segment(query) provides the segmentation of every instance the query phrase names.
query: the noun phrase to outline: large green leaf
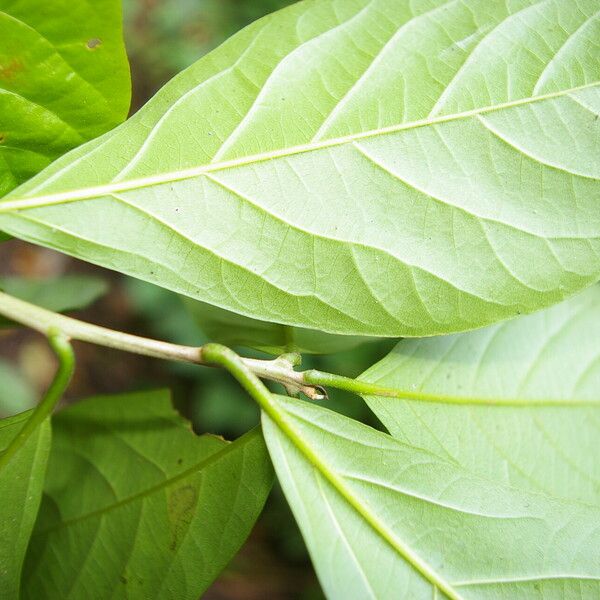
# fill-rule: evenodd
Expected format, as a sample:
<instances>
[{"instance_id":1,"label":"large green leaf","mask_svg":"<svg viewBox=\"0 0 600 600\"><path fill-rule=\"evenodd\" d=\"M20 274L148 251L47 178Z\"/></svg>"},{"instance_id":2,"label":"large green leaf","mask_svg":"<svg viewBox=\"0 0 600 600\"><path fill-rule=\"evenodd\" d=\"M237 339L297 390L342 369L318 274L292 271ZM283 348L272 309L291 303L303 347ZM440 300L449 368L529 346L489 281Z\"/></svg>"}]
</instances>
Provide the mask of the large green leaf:
<instances>
[{"instance_id":1,"label":"large green leaf","mask_svg":"<svg viewBox=\"0 0 600 600\"><path fill-rule=\"evenodd\" d=\"M6 465L0 469L0 598L10 600L18 598L22 565L41 499L45 472L50 446L50 427L47 421L34 432ZM0 452L4 450L23 426L24 421L29 417L29 413L25 413L0 421Z\"/></svg>"},{"instance_id":2,"label":"large green leaf","mask_svg":"<svg viewBox=\"0 0 600 600\"><path fill-rule=\"evenodd\" d=\"M127 598L196 600L223 568L244 542L261 510L272 483L272 471L260 431L256 429L231 444L211 435L196 437L171 407L167 392L155 392L90 399L59 413L53 419L54 439L43 500L26 563L25 598Z\"/></svg>"},{"instance_id":3,"label":"large green leaf","mask_svg":"<svg viewBox=\"0 0 600 600\"><path fill-rule=\"evenodd\" d=\"M368 403L391 433L405 443L444 455L480 476L487 476L511 486L598 505L600 501L600 340L600 286L594 286L578 296L539 313L470 333L422 340L404 340L388 355L360 378L399 390L399 398L368 398ZM402 389L410 395L423 396L433 403L402 400Z\"/></svg>"},{"instance_id":4,"label":"large green leaf","mask_svg":"<svg viewBox=\"0 0 600 600\"><path fill-rule=\"evenodd\" d=\"M122 127L66 156L0 204L0 226L15 235L121 271L246 316L336 333L393 336L433 334L472 328L555 303L600 277L600 160L600 17L597 0L423 0L316 0L299 3L254 23L169 83L143 110Z\"/></svg>"},{"instance_id":5,"label":"large green leaf","mask_svg":"<svg viewBox=\"0 0 600 600\"><path fill-rule=\"evenodd\" d=\"M32 176L70 149L105 132L124 120L128 111L130 96L129 70L122 37L120 0L54 0L41 2L37 0L0 0L0 197Z\"/></svg>"},{"instance_id":6,"label":"large green leaf","mask_svg":"<svg viewBox=\"0 0 600 600\"><path fill-rule=\"evenodd\" d=\"M513 485L512 479L472 467L473 461L485 466L489 457L478 454L465 427L457 434L448 426L445 435L471 453L470 460L457 460L442 448L431 448L391 437L318 406L287 398L278 398L282 426L263 415L263 431L279 478L306 541L322 585L329 598L342 600L374 598L417 599L443 598L484 600L594 598L600 594L600 514L598 488L594 499L586 493L587 481L559 493L532 491ZM543 447L536 446L535 434L530 438L516 431L511 444L524 452L539 470L560 472L554 462L561 450L545 455ZM600 451L596 439L588 439L588 461L600 463ZM412 416L406 427L429 427ZM563 419L569 419L571 409L562 409ZM571 428L574 443L579 432ZM599 409L592 415L598 423Z\"/></svg>"},{"instance_id":7,"label":"large green leaf","mask_svg":"<svg viewBox=\"0 0 600 600\"><path fill-rule=\"evenodd\" d=\"M369 340L363 336L335 335L319 331L253 319L206 303L185 299L185 305L197 324L211 341L230 346L243 346L260 350L274 355L292 352L307 354L331 354L353 349Z\"/></svg>"}]
</instances>

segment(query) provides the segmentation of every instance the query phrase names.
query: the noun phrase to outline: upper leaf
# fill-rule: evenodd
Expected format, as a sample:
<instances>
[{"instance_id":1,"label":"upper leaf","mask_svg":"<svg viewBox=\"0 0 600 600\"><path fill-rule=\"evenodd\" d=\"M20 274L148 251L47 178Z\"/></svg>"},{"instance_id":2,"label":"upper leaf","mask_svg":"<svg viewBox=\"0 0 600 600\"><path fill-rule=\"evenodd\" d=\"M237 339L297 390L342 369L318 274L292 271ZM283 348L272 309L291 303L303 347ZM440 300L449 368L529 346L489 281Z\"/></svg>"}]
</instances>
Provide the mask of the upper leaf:
<instances>
[{"instance_id":1,"label":"upper leaf","mask_svg":"<svg viewBox=\"0 0 600 600\"><path fill-rule=\"evenodd\" d=\"M64 410L53 418L54 438L42 504L26 563L25 598L90 598L197 599L220 572L244 542L261 510L272 483L272 472L260 431L256 430L231 443L210 435L196 437L171 407L167 392L154 392L91 399Z\"/></svg>"},{"instance_id":2,"label":"upper leaf","mask_svg":"<svg viewBox=\"0 0 600 600\"><path fill-rule=\"evenodd\" d=\"M0 226L15 235L139 277L198 299L259 319L346 334L409 336L464 330L549 305L600 277L600 119L600 15L597 0L524 0L520 2L490 2L486 0L315 0L300 3L254 23L169 83L144 109L118 130L71 153L17 191L0 206Z\"/></svg>"},{"instance_id":3,"label":"upper leaf","mask_svg":"<svg viewBox=\"0 0 600 600\"><path fill-rule=\"evenodd\" d=\"M3 0L0 7L0 197L32 176L70 149L107 131L125 119L129 107L130 93L129 71L122 35L120 0L55 0L44 2L37 0Z\"/></svg>"},{"instance_id":4,"label":"upper leaf","mask_svg":"<svg viewBox=\"0 0 600 600\"><path fill-rule=\"evenodd\" d=\"M13 455L10 461L0 471L0 597L8 599L19 598L21 569L41 499L45 472L50 446L50 429L49 422L45 422L42 426L38 427L19 450ZM0 421L0 453L5 449L21 429L30 413L25 413Z\"/></svg>"}]
</instances>

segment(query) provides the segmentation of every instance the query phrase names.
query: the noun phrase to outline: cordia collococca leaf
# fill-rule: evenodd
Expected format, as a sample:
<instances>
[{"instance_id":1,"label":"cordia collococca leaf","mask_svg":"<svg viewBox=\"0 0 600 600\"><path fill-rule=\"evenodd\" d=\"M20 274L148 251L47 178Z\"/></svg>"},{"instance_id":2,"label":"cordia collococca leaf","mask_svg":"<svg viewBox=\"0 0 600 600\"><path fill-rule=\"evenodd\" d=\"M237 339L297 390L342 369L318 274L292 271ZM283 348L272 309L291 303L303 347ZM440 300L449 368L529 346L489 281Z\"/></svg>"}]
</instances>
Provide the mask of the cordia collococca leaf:
<instances>
[{"instance_id":1,"label":"cordia collococca leaf","mask_svg":"<svg viewBox=\"0 0 600 600\"><path fill-rule=\"evenodd\" d=\"M594 599L600 595L600 345L600 286L593 286L582 294L542 312L474 332L436 338L400 341L395 350L361 377L397 391L397 397L367 397L367 402L391 433L391 437L317 406L279 397L279 421L263 415L263 429L277 474L303 533L323 587L330 598L508 600Z\"/></svg>"},{"instance_id":2,"label":"cordia collococca leaf","mask_svg":"<svg viewBox=\"0 0 600 600\"><path fill-rule=\"evenodd\" d=\"M10 461L0 467L0 598L19 598L20 583L22 566L41 500L51 437L49 419L31 434L25 444L12 455ZM30 413L25 412L7 419L0 420L0 454L4 451L23 426Z\"/></svg>"},{"instance_id":3,"label":"cordia collococca leaf","mask_svg":"<svg viewBox=\"0 0 600 600\"><path fill-rule=\"evenodd\" d=\"M600 277L600 120L600 19L597 0L430 0L416 3L405 0L308 0L259 20L175 78L128 123L76 150L9 195L0 206L0 227L11 234L158 284L191 297L254 318L335 333L392 336L416 336L464 330L549 306Z\"/></svg>"},{"instance_id":4,"label":"cordia collococca leaf","mask_svg":"<svg viewBox=\"0 0 600 600\"><path fill-rule=\"evenodd\" d=\"M244 543L262 509L272 484L273 474L260 430L256 429L231 443L212 435L197 436L173 409L167 392L145 392L141 393L88 399L53 416L53 441L44 488L44 497L29 546L24 573L22 598L127 598L197 600Z\"/></svg>"},{"instance_id":5,"label":"cordia collococca leaf","mask_svg":"<svg viewBox=\"0 0 600 600\"><path fill-rule=\"evenodd\" d=\"M53 0L49 2L34 0L0 0L0 197L41 170L67 151L103 133L123 121L127 115L130 97L130 76L122 35L120 0Z\"/></svg>"}]
</instances>

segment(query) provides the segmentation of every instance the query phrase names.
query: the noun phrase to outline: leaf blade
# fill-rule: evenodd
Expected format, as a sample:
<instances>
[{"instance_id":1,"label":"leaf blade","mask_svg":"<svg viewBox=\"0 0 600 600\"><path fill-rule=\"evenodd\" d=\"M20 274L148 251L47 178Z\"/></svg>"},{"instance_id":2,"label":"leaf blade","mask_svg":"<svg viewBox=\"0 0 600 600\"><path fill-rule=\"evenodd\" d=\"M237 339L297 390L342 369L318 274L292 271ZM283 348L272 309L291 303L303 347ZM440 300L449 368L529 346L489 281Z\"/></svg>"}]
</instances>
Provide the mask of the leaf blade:
<instances>
[{"instance_id":1,"label":"leaf blade","mask_svg":"<svg viewBox=\"0 0 600 600\"><path fill-rule=\"evenodd\" d=\"M278 398L284 419L302 440L300 445L266 416L262 416L265 437L279 478L305 538L324 590L329 597L430 597L436 586L445 598L509 598L554 597L583 590L592 597L600 584L596 558L586 554L593 549L598 530L593 524L598 514L597 502L585 505L576 498L561 498L516 488L477 474L443 454L396 439L312 404L287 398ZM303 445L318 453L325 468L311 460ZM365 515L370 512L383 527L387 535Z\"/></svg>"},{"instance_id":2,"label":"leaf blade","mask_svg":"<svg viewBox=\"0 0 600 600\"><path fill-rule=\"evenodd\" d=\"M444 338L400 342L394 351L360 377L400 391L397 398L366 396L367 403L390 432L405 442L443 453L481 475L491 475L514 486L563 497L576 496L583 501L597 503L600 475L591 449L597 435L600 371L598 352L598 314L600 310L600 286L596 285L567 301L539 313L477 331ZM421 393L440 398L434 402L405 401L402 397L402 388L417 396ZM497 400L510 402L510 406L499 406Z\"/></svg>"},{"instance_id":3,"label":"leaf blade","mask_svg":"<svg viewBox=\"0 0 600 600\"><path fill-rule=\"evenodd\" d=\"M32 2L4 3L0 16L1 41L0 46L0 151L3 157L0 172L0 197L41 170L53 160L74 147L105 132L125 119L129 107L130 91L129 73L122 36L120 4L112 0L102 0L93 7L84 2L53 2L41 7Z\"/></svg>"},{"instance_id":4,"label":"leaf blade","mask_svg":"<svg viewBox=\"0 0 600 600\"><path fill-rule=\"evenodd\" d=\"M106 594L142 594L146 597L196 598L212 581L243 542L264 502L272 480L260 436L256 431L231 444L210 436L195 438L172 409L165 392L90 400L56 415L56 438L46 486L47 499L41 510L27 564L31 572L24 597L38 597L41 592L70 590L73 598L91 587ZM79 568L66 572L53 568L55 552ZM77 493L63 485L77 475L81 483ZM135 469L138 476L131 478L131 469Z\"/></svg>"},{"instance_id":5,"label":"leaf blade","mask_svg":"<svg viewBox=\"0 0 600 600\"><path fill-rule=\"evenodd\" d=\"M0 206L0 223L16 234L145 279L197 299L257 319L335 333L394 336L415 336L469 329L554 303L598 279L598 167L593 157L599 143L600 78L594 36L600 22L593 2L527 1L520 9L480 2L433 2L413 10L407 2L348 2L341 5L326 0L294 6L255 23L175 79L126 126L61 161ZM236 90L229 103L222 103L222 89ZM520 67L513 72L501 70L508 58ZM102 227L88 227L98 213L103 215ZM413 66L424 59L431 74ZM530 31L540 29L545 46ZM402 102L397 102L400 89L409 90ZM347 73L338 67L343 54ZM390 294L389 279L399 293ZM548 22L565 23L553 30ZM581 66L569 72L574 60Z\"/></svg>"},{"instance_id":6,"label":"leaf blade","mask_svg":"<svg viewBox=\"0 0 600 600\"><path fill-rule=\"evenodd\" d=\"M42 496L43 483L50 446L50 425L46 421L27 441L4 467L0 474L0 495L2 499L2 517L0 521L0 593L3 597L12 598L19 597L21 573L24 559ZM29 417L29 413L25 413L0 421L0 448L5 449L21 429L25 420Z\"/></svg>"}]
</instances>

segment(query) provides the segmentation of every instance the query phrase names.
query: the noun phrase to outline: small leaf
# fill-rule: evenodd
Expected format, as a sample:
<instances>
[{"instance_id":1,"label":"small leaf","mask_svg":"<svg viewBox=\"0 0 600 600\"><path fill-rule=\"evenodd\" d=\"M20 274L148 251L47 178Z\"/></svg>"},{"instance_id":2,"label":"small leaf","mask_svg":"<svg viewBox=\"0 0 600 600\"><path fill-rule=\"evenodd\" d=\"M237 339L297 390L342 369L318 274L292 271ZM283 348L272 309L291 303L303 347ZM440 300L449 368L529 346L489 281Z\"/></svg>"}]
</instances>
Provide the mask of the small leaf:
<instances>
[{"instance_id":1,"label":"small leaf","mask_svg":"<svg viewBox=\"0 0 600 600\"><path fill-rule=\"evenodd\" d=\"M350 336L329 334L324 332L253 319L212 305L185 298L186 306L198 325L210 340L228 346L242 346L256 349L275 355L290 352L296 352L304 354L332 354L353 349L372 339L361 336Z\"/></svg>"},{"instance_id":2,"label":"small leaf","mask_svg":"<svg viewBox=\"0 0 600 600\"><path fill-rule=\"evenodd\" d=\"M122 37L120 0L54 0L47 2L25 0L18 2L3 2L0 16L0 197L29 178L70 149L107 131L125 119L129 107L130 93L129 70Z\"/></svg>"},{"instance_id":3,"label":"small leaf","mask_svg":"<svg viewBox=\"0 0 600 600\"><path fill-rule=\"evenodd\" d=\"M298 3L256 22L175 78L123 126L62 158L0 203L0 227L16 236L155 283L188 296L256 319L334 333L397 337L430 335L470 329L552 305L600 278L600 50L598 0L523 0L519 2L375 0L321 0Z\"/></svg>"},{"instance_id":4,"label":"small leaf","mask_svg":"<svg viewBox=\"0 0 600 600\"><path fill-rule=\"evenodd\" d=\"M379 432L316 405L284 397L279 398L280 424L263 414L263 431L277 474L299 524L326 595L331 598L356 599L404 598L409 599L433 598L468 599L596 598L600 593L600 517L599 498L581 497L577 488L563 494L543 493L512 486L512 482L493 473L481 474L466 460L460 462L442 448L429 449ZM470 448L469 430L463 426L459 442L472 453L472 461L486 465L488 456L477 455L478 447ZM512 445L526 453L535 449L527 437L515 437ZM555 455L544 456L538 452L531 460L536 460L540 469L553 462ZM600 462L597 438L588 448L590 462ZM406 426L428 428L414 418ZM450 426L445 436L455 439ZM595 421L600 419L599 410L595 408ZM568 410L563 409L563 418L568 418Z\"/></svg>"},{"instance_id":5,"label":"small leaf","mask_svg":"<svg viewBox=\"0 0 600 600\"><path fill-rule=\"evenodd\" d=\"M600 427L600 286L596 285L567 301L541 312L470 333L429 339L401 341L389 355L360 378L401 391L438 401L429 402L409 401L398 398L368 397L367 402L391 433L405 443L443 455L468 469L473 473L513 487L594 504L600 503L600 447L597 443Z\"/></svg>"},{"instance_id":6,"label":"small leaf","mask_svg":"<svg viewBox=\"0 0 600 600\"><path fill-rule=\"evenodd\" d=\"M19 597L20 580L23 561L41 500L44 478L50 445L50 422L46 422L34 432L6 465L0 469L0 598L11 599ZM0 455L21 429L25 420L29 417L29 413L24 413L0 421Z\"/></svg>"},{"instance_id":7,"label":"small leaf","mask_svg":"<svg viewBox=\"0 0 600 600\"><path fill-rule=\"evenodd\" d=\"M13 296L55 312L66 312L83 309L93 303L108 291L108 286L105 280L97 276L85 275L66 275L45 280L34 280L17 277L0 277L0 289ZM18 326L13 322L0 316L0 328Z\"/></svg>"},{"instance_id":8,"label":"small leaf","mask_svg":"<svg viewBox=\"0 0 600 600\"><path fill-rule=\"evenodd\" d=\"M211 435L196 437L172 408L166 391L90 399L60 412L53 419L54 439L42 505L26 563L25 598L56 597L66 598L109 597L197 599L244 543L261 510L272 483L272 472L260 431L254 430L231 444Z\"/></svg>"}]
</instances>

